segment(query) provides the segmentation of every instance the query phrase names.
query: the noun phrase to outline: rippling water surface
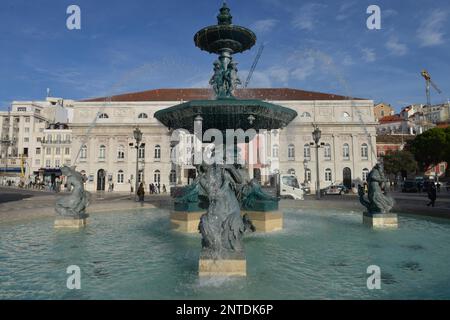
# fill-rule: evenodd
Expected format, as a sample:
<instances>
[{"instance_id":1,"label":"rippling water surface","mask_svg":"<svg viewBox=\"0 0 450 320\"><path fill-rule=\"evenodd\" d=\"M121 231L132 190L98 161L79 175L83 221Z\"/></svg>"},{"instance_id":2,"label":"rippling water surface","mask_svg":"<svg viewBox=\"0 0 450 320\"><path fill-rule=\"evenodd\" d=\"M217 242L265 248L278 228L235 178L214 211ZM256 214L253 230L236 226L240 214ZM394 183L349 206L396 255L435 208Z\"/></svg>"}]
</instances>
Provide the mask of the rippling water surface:
<instances>
[{"instance_id":1,"label":"rippling water surface","mask_svg":"<svg viewBox=\"0 0 450 320\"><path fill-rule=\"evenodd\" d=\"M245 237L247 260L247 278L199 279L197 275L200 240L199 235L184 235L169 230L168 212L156 209L138 211L95 215L90 218L88 227L80 231L54 230L52 219L37 220L21 224L0 225L0 299L292 299L356 299L423 298L450 299L450 224L444 221L407 217L399 217L399 230L372 230L363 226L360 213L338 211L294 210L285 212L285 230L270 234L252 234ZM368 290L366 284L367 277L366 270L370 264L381 267L382 279L381 290ZM81 290L68 290L66 268L70 265L78 265L81 269Z\"/></svg>"}]
</instances>

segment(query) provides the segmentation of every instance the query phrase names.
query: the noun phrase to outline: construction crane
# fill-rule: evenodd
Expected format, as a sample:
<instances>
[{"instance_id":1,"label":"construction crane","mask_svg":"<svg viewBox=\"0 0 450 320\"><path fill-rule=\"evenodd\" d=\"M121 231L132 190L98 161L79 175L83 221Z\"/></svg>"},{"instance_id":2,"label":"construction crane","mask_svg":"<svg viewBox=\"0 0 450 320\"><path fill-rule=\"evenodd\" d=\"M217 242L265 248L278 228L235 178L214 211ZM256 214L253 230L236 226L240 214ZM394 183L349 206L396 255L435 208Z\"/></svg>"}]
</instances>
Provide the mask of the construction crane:
<instances>
[{"instance_id":1,"label":"construction crane","mask_svg":"<svg viewBox=\"0 0 450 320\"><path fill-rule=\"evenodd\" d=\"M431 85L440 95L442 92L437 86L431 79L431 77L427 70L423 69L421 73L422 77L425 79L426 83L426 90L427 102L427 106L431 106L430 87Z\"/></svg>"},{"instance_id":2,"label":"construction crane","mask_svg":"<svg viewBox=\"0 0 450 320\"><path fill-rule=\"evenodd\" d=\"M253 63L250 69L249 73L245 82L243 88L247 88L248 85L256 68L258 62L261 56L264 49L264 44L261 44L261 45L258 50L257 54Z\"/></svg>"}]
</instances>

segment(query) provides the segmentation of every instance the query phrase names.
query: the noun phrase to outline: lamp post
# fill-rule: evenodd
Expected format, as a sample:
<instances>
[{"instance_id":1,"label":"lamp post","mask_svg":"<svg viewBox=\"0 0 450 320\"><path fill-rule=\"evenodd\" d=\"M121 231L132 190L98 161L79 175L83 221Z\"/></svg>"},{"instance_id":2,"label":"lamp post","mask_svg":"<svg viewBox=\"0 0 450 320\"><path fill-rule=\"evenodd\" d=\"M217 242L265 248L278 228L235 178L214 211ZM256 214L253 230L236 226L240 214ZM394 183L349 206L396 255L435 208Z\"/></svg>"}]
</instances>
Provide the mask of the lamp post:
<instances>
[{"instance_id":1,"label":"lamp post","mask_svg":"<svg viewBox=\"0 0 450 320\"><path fill-rule=\"evenodd\" d=\"M308 163L307 159L306 158L303 160L304 174L304 180L305 186L308 182L307 175Z\"/></svg>"},{"instance_id":2,"label":"lamp post","mask_svg":"<svg viewBox=\"0 0 450 320\"><path fill-rule=\"evenodd\" d=\"M142 140L142 135L143 135L141 131L137 126L133 132L134 138L136 142L135 146L136 150L136 166L135 185L135 197L137 198L138 183L139 169L139 150L140 144Z\"/></svg>"},{"instance_id":3,"label":"lamp post","mask_svg":"<svg viewBox=\"0 0 450 320\"><path fill-rule=\"evenodd\" d=\"M315 143L316 152L316 200L320 200L321 197L320 192L320 183L319 164L319 155L318 150L320 146L319 143L321 136L321 131L318 127L317 125L312 125L314 126L314 130L312 133L313 139Z\"/></svg>"}]
</instances>

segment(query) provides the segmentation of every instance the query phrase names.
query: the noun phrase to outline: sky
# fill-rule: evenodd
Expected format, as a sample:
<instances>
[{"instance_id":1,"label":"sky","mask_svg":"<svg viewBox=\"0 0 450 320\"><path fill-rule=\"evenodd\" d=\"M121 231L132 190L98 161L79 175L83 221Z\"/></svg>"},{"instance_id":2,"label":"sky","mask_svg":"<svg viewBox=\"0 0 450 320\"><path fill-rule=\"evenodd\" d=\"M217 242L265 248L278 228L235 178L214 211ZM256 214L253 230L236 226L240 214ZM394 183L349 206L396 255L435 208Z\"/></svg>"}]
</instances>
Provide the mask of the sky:
<instances>
[{"instance_id":1,"label":"sky","mask_svg":"<svg viewBox=\"0 0 450 320\"><path fill-rule=\"evenodd\" d=\"M222 0L114 0L0 0L0 110L7 110L13 100L44 100L49 87L51 96L77 100L161 88L207 87L215 57L195 47L192 37L200 28L217 23L216 17L222 4ZM391 104L397 111L409 104L426 102L424 81L420 74L421 69L427 69L443 94L432 93L432 103L446 102L450 97L450 1L446 0L325 0L319 1L281 0L227 0L235 24L251 28L257 35L257 44L249 51L235 55L241 79L245 80L260 45L264 43L264 50L248 87L287 87L370 99ZM66 25L68 5L78 5L81 10L81 30L69 30ZM366 23L370 15L366 12L369 5L378 5L381 10L381 30L369 30Z\"/></svg>"}]
</instances>

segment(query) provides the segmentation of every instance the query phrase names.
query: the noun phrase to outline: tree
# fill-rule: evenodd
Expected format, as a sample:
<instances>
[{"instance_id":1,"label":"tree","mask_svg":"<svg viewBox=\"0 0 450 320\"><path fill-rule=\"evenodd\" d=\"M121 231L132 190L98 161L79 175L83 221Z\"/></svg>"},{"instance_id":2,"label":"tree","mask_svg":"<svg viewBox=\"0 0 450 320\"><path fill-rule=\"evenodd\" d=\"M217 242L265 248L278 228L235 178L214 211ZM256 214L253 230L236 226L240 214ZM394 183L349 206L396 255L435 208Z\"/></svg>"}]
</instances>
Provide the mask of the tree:
<instances>
[{"instance_id":1,"label":"tree","mask_svg":"<svg viewBox=\"0 0 450 320\"><path fill-rule=\"evenodd\" d=\"M415 172L418 166L413 154L411 152L404 150L400 151L393 151L386 154L383 158L383 162L384 170L387 174L391 174L396 175L399 173L405 174Z\"/></svg>"},{"instance_id":2,"label":"tree","mask_svg":"<svg viewBox=\"0 0 450 320\"><path fill-rule=\"evenodd\" d=\"M412 153L423 171L427 170L430 166L439 164L441 162L445 161L450 164L450 127L446 128L434 128L426 131L420 135L419 135L407 145L407 149Z\"/></svg>"}]
</instances>

